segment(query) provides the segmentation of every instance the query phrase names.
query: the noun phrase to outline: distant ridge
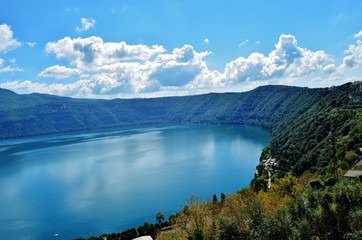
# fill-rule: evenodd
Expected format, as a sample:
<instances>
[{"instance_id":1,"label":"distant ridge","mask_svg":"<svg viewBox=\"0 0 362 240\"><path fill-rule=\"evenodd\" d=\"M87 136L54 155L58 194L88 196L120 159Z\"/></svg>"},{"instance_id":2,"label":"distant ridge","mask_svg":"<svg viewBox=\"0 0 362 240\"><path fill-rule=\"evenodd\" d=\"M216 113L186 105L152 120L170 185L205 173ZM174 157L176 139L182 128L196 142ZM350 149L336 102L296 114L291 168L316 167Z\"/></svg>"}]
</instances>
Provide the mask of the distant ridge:
<instances>
[{"instance_id":1,"label":"distant ridge","mask_svg":"<svg viewBox=\"0 0 362 240\"><path fill-rule=\"evenodd\" d=\"M14 92L10 90L6 89L0 88L0 98L10 97L12 96L19 95Z\"/></svg>"},{"instance_id":2,"label":"distant ridge","mask_svg":"<svg viewBox=\"0 0 362 240\"><path fill-rule=\"evenodd\" d=\"M213 93L193 96L152 98L148 99L116 99L110 100L88 99L77 99L36 93L20 95L5 89L1 89L0 116L0 138L10 138L35 135L118 126L148 124L184 124L188 123L199 124L252 124L274 130L276 122L283 121L285 115L295 115L307 110L310 106L327 93L328 89L313 89L283 86L263 86L244 93Z\"/></svg>"}]
</instances>

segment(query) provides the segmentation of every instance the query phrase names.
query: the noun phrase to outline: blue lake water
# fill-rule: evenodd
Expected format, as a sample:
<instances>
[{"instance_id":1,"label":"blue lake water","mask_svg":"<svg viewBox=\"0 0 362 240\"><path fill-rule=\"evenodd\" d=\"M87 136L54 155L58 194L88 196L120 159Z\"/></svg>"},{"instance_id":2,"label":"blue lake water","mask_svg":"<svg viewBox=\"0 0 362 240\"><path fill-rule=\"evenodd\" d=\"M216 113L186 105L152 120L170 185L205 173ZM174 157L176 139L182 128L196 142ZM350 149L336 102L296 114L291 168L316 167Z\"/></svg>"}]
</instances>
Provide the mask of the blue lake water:
<instances>
[{"instance_id":1,"label":"blue lake water","mask_svg":"<svg viewBox=\"0 0 362 240\"><path fill-rule=\"evenodd\" d=\"M33 137L0 141L0 239L53 239L55 233L60 235L55 239L69 239L119 231L142 224L146 221L155 222L155 214L159 211L164 212L166 216L181 209L190 195L194 194L210 200L213 194L232 193L250 183L262 149L269 141L271 137L269 132L261 128L247 126L181 125L183 126L160 126L136 128L123 128Z\"/></svg>"}]
</instances>

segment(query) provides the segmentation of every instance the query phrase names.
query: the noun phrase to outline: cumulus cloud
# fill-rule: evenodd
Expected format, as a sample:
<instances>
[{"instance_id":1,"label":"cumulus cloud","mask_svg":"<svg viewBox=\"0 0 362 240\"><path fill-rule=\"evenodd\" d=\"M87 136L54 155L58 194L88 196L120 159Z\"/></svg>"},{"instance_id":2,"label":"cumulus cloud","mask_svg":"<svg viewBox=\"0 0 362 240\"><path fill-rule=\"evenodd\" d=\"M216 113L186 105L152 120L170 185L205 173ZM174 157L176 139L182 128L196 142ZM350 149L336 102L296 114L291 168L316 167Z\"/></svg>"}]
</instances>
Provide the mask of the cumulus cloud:
<instances>
[{"instance_id":1,"label":"cumulus cloud","mask_svg":"<svg viewBox=\"0 0 362 240\"><path fill-rule=\"evenodd\" d=\"M362 42L361 40L357 40L356 44L353 44L349 45L348 50L345 51L346 54L348 54L343 60L343 66L345 67L352 68L362 64Z\"/></svg>"},{"instance_id":2,"label":"cumulus cloud","mask_svg":"<svg viewBox=\"0 0 362 240\"><path fill-rule=\"evenodd\" d=\"M39 74L39 76L44 77L53 77L57 79L63 79L71 77L73 75L79 74L80 72L78 69L70 68L63 66L55 65L47 68Z\"/></svg>"},{"instance_id":3,"label":"cumulus cloud","mask_svg":"<svg viewBox=\"0 0 362 240\"><path fill-rule=\"evenodd\" d=\"M189 83L194 80L200 74L204 71L208 71L206 64L203 60L204 57L210 54L210 52L197 53L191 45L185 45L181 48L177 48L173 50L172 54L161 54L156 58L155 63L157 67L154 72L150 77L158 82L163 86L182 86Z\"/></svg>"},{"instance_id":4,"label":"cumulus cloud","mask_svg":"<svg viewBox=\"0 0 362 240\"><path fill-rule=\"evenodd\" d=\"M80 69L97 67L119 62L144 62L156 57L160 53L166 52L162 46L156 45L149 47L145 45L129 45L124 42L105 42L99 37L93 37L88 38L80 38L72 39L67 37L56 42L51 42L46 45L46 52L55 54L58 59L63 58L69 61L71 65L75 66Z\"/></svg>"},{"instance_id":5,"label":"cumulus cloud","mask_svg":"<svg viewBox=\"0 0 362 240\"><path fill-rule=\"evenodd\" d=\"M77 26L76 28L77 32L81 32L89 30L89 29L94 27L96 22L93 18L81 18L81 27Z\"/></svg>"},{"instance_id":6,"label":"cumulus cloud","mask_svg":"<svg viewBox=\"0 0 362 240\"><path fill-rule=\"evenodd\" d=\"M9 51L21 46L21 42L19 42L15 39L13 37L13 32L8 24L1 24L0 27L0 55L4 55ZM0 58L0 73L18 72L22 70L16 66L16 60L14 59L7 60L2 58Z\"/></svg>"},{"instance_id":7,"label":"cumulus cloud","mask_svg":"<svg viewBox=\"0 0 362 240\"><path fill-rule=\"evenodd\" d=\"M198 52L190 45L185 45L168 52L163 46L157 45L149 46L141 44L131 45L124 42L104 42L100 37L78 38L73 38L66 37L58 41L50 42L46 45L46 52L65 62L64 66L57 65L51 66L42 71L39 76L60 79L72 77L79 77L77 82L64 84L56 83L47 85L28 82L18 82L11 87L15 88L28 87L35 91L64 95L81 97L98 96L123 96L127 94L131 95L137 93L137 96L151 95L169 92L199 93L208 89L213 92L219 89L231 89L246 85L255 86L273 81L277 83L286 82L290 83L316 72L323 74L335 74L338 70L333 61L324 51L313 51L299 47L295 36L282 34L275 45L275 49L266 55L256 52L251 54L247 57L240 57L228 63L223 72L209 69L205 59L211 52ZM352 46L350 52L354 52Z\"/></svg>"},{"instance_id":8,"label":"cumulus cloud","mask_svg":"<svg viewBox=\"0 0 362 240\"><path fill-rule=\"evenodd\" d=\"M60 79L69 77L77 74L81 76L88 75L87 81L94 94L113 94L119 92L132 92L137 93L155 91L165 88L177 86L177 87L184 86L200 79L199 75L210 73L203 58L210 54L210 52L197 52L189 45L174 49L169 55L162 46L156 45L151 46L141 45L129 45L124 42L104 42L100 37L80 38L72 39L67 37L56 42L51 42L46 45L46 52L55 54L56 58L61 59L66 59L69 63L70 67L57 65L49 67L39 74L39 76L46 77L52 77Z\"/></svg>"},{"instance_id":9,"label":"cumulus cloud","mask_svg":"<svg viewBox=\"0 0 362 240\"><path fill-rule=\"evenodd\" d=\"M22 45L21 44L21 43L17 41L17 40L13 38L13 32L8 24L1 24L0 27L0 52L6 53L8 51L16 48Z\"/></svg>"},{"instance_id":10,"label":"cumulus cloud","mask_svg":"<svg viewBox=\"0 0 362 240\"><path fill-rule=\"evenodd\" d=\"M208 44L209 43L209 39L207 38L205 38L204 41L205 44Z\"/></svg>"},{"instance_id":11,"label":"cumulus cloud","mask_svg":"<svg viewBox=\"0 0 362 240\"><path fill-rule=\"evenodd\" d=\"M283 77L296 78L321 70L333 60L323 51L316 51L314 52L310 50L298 47L296 38L292 35L283 34L279 37L279 41L275 46L275 50L271 51L268 56L258 53L252 53L248 58L240 57L226 65L225 72L226 78L238 82L254 80L262 80Z\"/></svg>"},{"instance_id":12,"label":"cumulus cloud","mask_svg":"<svg viewBox=\"0 0 362 240\"><path fill-rule=\"evenodd\" d=\"M344 71L351 68L355 68L362 65L362 41L358 39L357 39L355 43L356 44L350 44L347 50L344 51L344 52L347 56L346 55L343 59L343 63L339 67L339 71L343 72ZM354 35L354 38L361 38L362 36L362 30L360 31Z\"/></svg>"}]
</instances>

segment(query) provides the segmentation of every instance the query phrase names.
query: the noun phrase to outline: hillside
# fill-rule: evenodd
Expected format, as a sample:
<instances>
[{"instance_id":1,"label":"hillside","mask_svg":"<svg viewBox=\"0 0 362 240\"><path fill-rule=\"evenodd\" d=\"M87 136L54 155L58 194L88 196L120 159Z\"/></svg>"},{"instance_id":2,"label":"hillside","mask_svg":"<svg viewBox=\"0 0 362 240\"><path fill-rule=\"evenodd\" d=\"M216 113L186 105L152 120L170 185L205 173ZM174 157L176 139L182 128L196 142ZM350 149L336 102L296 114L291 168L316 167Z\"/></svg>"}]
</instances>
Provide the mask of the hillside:
<instances>
[{"instance_id":1,"label":"hillside","mask_svg":"<svg viewBox=\"0 0 362 240\"><path fill-rule=\"evenodd\" d=\"M0 89L0 138L9 138L52 133L127 125L156 124L251 124L269 129L273 134L272 141L263 152L262 158L275 157L278 163L274 176L280 177L291 171L298 175L308 170L314 172L322 170L329 171L330 165L330 159L334 159L344 169L350 166L354 161L354 150L362 145L361 83L349 83L338 87L317 89L283 86L263 86L244 93L215 93L193 96L153 98L149 99L116 99L110 100L88 99L77 99L36 93L32 94L20 95L5 89ZM258 168L261 176L266 175L264 168L261 164ZM332 141L335 148L330 147Z\"/></svg>"},{"instance_id":2,"label":"hillside","mask_svg":"<svg viewBox=\"0 0 362 240\"><path fill-rule=\"evenodd\" d=\"M362 146L362 118L361 83L357 84L346 84L339 87L333 88L322 98L317 101L303 114L293 117L294 120L285 126L283 130L276 131L270 144L264 151L262 157L272 156L276 158L278 163L276 170L276 177L281 176L291 171L297 175L301 175L307 170L320 173L332 171L331 160L335 164L334 168L338 167L345 170L351 166L356 159L356 149Z\"/></svg>"},{"instance_id":3,"label":"hillside","mask_svg":"<svg viewBox=\"0 0 362 240\"><path fill-rule=\"evenodd\" d=\"M154 98L148 99L115 99L111 100L77 99L40 94L19 95L7 90L0 90L0 138L9 138L43 134L117 126L162 123L182 123L253 124L277 131L290 123L291 120L307 111L317 101L329 93L328 89L313 89L279 86L265 86L246 93L213 93L195 96Z\"/></svg>"}]
</instances>

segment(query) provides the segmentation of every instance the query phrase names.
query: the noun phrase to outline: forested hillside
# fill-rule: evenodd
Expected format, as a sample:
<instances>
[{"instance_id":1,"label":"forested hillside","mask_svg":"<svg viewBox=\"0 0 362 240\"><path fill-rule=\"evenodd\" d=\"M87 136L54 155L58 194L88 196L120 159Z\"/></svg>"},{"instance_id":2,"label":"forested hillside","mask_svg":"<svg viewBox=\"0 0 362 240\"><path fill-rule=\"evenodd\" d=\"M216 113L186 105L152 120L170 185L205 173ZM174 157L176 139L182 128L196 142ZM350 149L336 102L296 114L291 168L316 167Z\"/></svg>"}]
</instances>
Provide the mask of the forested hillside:
<instances>
[{"instance_id":1,"label":"forested hillside","mask_svg":"<svg viewBox=\"0 0 362 240\"><path fill-rule=\"evenodd\" d=\"M361 83L357 84L348 84L338 87L330 89L328 93L314 104L303 114L294 116L292 120L281 129L274 131L273 139L263 153L262 158L274 157L277 161L276 172L275 177L280 177L291 171L299 176L307 170L314 172L324 173L334 171L338 168L345 170L355 162L356 158L357 149L362 146L362 116ZM260 171L263 168L259 167Z\"/></svg>"},{"instance_id":2,"label":"forested hillside","mask_svg":"<svg viewBox=\"0 0 362 240\"><path fill-rule=\"evenodd\" d=\"M215 93L193 96L153 98L149 99L118 99L108 100L86 99L77 99L40 94L19 95L8 90L0 89L0 138L6 138L80 130L128 125L156 124L251 124L267 128L274 134L271 142L262 154L262 158L273 157L277 159L277 165L274 177L280 177L291 171L298 175L307 170L316 171L325 170L331 167L330 159L334 160L343 170L353 164L355 150L362 145L362 138L361 83L349 83L338 87L317 89L283 86L264 86L245 93ZM260 172L263 176L263 166L259 166Z\"/></svg>"},{"instance_id":3,"label":"forested hillside","mask_svg":"<svg viewBox=\"0 0 362 240\"><path fill-rule=\"evenodd\" d=\"M87 129L127 125L132 125L162 123L171 124L179 123L212 124L252 124L264 127L274 131L282 129L297 117L309 110L316 102L330 93L329 89L314 89L280 86L265 86L246 93L213 93L195 96L154 98L148 99L123 99L103 100L77 99L38 94L19 95L7 90L0 90L0 138L7 138Z\"/></svg>"}]
</instances>

